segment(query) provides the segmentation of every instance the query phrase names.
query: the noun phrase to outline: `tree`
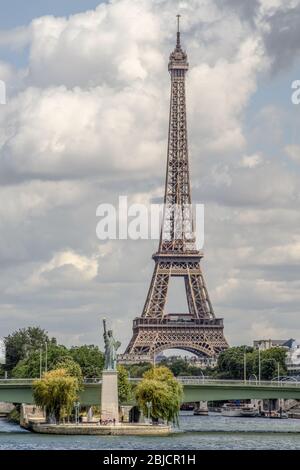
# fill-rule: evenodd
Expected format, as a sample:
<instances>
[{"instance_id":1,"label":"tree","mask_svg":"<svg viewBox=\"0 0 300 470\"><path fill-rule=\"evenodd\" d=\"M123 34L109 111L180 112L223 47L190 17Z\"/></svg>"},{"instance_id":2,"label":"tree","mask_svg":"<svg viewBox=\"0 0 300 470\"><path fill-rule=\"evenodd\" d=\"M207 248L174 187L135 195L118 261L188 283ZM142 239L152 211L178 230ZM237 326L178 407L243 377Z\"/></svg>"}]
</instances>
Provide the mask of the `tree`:
<instances>
[{"instance_id":1,"label":"tree","mask_svg":"<svg viewBox=\"0 0 300 470\"><path fill-rule=\"evenodd\" d=\"M69 375L65 369L56 369L44 374L42 378L33 382L33 395L36 404L41 407L45 407L47 416L50 414L54 415L57 423L65 415L70 416L73 407L73 403L78 399L79 386L78 379Z\"/></svg>"},{"instance_id":2,"label":"tree","mask_svg":"<svg viewBox=\"0 0 300 470\"><path fill-rule=\"evenodd\" d=\"M100 377L104 366L104 354L100 351L98 347L93 345L85 345L81 346L71 347L69 351L70 356L80 365L82 372L83 376L87 378Z\"/></svg>"},{"instance_id":3,"label":"tree","mask_svg":"<svg viewBox=\"0 0 300 470\"><path fill-rule=\"evenodd\" d=\"M130 377L137 378L141 378L146 371L150 369L151 369L152 365L153 364L145 362L143 363L128 365L126 367L130 374Z\"/></svg>"},{"instance_id":4,"label":"tree","mask_svg":"<svg viewBox=\"0 0 300 470\"><path fill-rule=\"evenodd\" d=\"M183 358L176 358L172 357L170 358L166 358L161 361L161 365L163 365L167 367L172 371L175 376L182 375L191 375L189 370L190 366L188 362Z\"/></svg>"},{"instance_id":5,"label":"tree","mask_svg":"<svg viewBox=\"0 0 300 470\"><path fill-rule=\"evenodd\" d=\"M129 378L128 373L125 367L121 365L117 365L118 375L118 393L119 403L125 403L129 401L132 397L132 387L129 381Z\"/></svg>"},{"instance_id":6,"label":"tree","mask_svg":"<svg viewBox=\"0 0 300 470\"><path fill-rule=\"evenodd\" d=\"M278 376L278 367L279 365L279 375L287 375L286 360L286 356L287 350L281 347L274 347L260 352L261 372L261 379L266 380L270 380ZM255 355L254 362L255 360L254 373L258 376L258 372L259 354L257 349L254 353Z\"/></svg>"},{"instance_id":7,"label":"tree","mask_svg":"<svg viewBox=\"0 0 300 470\"><path fill-rule=\"evenodd\" d=\"M50 339L47 332L39 327L30 327L21 329L4 338L5 345L6 349L6 362L5 369L10 372L17 364L21 360L25 359L31 352L36 351L43 347L44 347L45 343L56 344L56 339L54 338Z\"/></svg>"},{"instance_id":8,"label":"tree","mask_svg":"<svg viewBox=\"0 0 300 470\"><path fill-rule=\"evenodd\" d=\"M261 380L270 380L278 375L278 363L280 375L285 375L287 372L285 363L286 351L284 348L276 347L263 351L253 350L253 348L247 346L231 347L220 354L218 359L217 372L217 376L220 378L233 379L240 380L244 378L244 357L246 352L246 379L253 375L259 376L259 357L260 355L261 371Z\"/></svg>"},{"instance_id":9,"label":"tree","mask_svg":"<svg viewBox=\"0 0 300 470\"><path fill-rule=\"evenodd\" d=\"M137 385L135 393L136 399L139 406L147 417L149 404L151 404L150 413L152 418L165 420L169 422L177 423L183 391L182 385L178 382L171 371L167 367L162 366L158 367L155 367L144 373L142 381Z\"/></svg>"},{"instance_id":10,"label":"tree","mask_svg":"<svg viewBox=\"0 0 300 470\"><path fill-rule=\"evenodd\" d=\"M55 370L60 369L64 369L67 373L69 376L74 377L77 379L80 386L83 384L83 380L82 371L80 365L76 362L70 357L65 357L65 358L58 360L54 365L53 369Z\"/></svg>"},{"instance_id":11,"label":"tree","mask_svg":"<svg viewBox=\"0 0 300 470\"><path fill-rule=\"evenodd\" d=\"M179 376L188 376L192 375L194 376L211 375L216 371L210 367L202 368L195 365L187 359L178 357L171 356L163 359L160 363L160 365L164 365L170 369L176 377Z\"/></svg>"},{"instance_id":12,"label":"tree","mask_svg":"<svg viewBox=\"0 0 300 470\"><path fill-rule=\"evenodd\" d=\"M240 346L236 347L229 348L221 353L218 358L218 363L217 367L218 373L218 377L228 379L242 379L244 371L244 355L253 351L253 348L249 348L248 346Z\"/></svg>"},{"instance_id":13,"label":"tree","mask_svg":"<svg viewBox=\"0 0 300 470\"><path fill-rule=\"evenodd\" d=\"M40 376L40 372L41 358L42 360L42 373L45 369L46 365L46 361L45 348L42 351L42 358L40 354L40 350L32 351L28 353L27 357L19 361L15 368L11 372L12 377L21 378L36 378ZM67 358L72 359L68 350L65 346L61 345L57 345L53 343L49 343L47 350L47 370L51 370L55 368L57 363Z\"/></svg>"},{"instance_id":14,"label":"tree","mask_svg":"<svg viewBox=\"0 0 300 470\"><path fill-rule=\"evenodd\" d=\"M70 360L77 364L81 370L81 376L86 377L100 377L102 372L104 361L103 354L98 347L91 345L86 345L78 347L73 347L69 349L62 345L57 345L49 342L47 350L47 371L57 368L57 363L66 360ZM37 378L40 374L40 349L28 352L27 357L19 361L15 368L11 372L12 377L24 378L28 377ZM42 349L42 371L45 371L45 360L46 362L45 348Z\"/></svg>"}]
</instances>

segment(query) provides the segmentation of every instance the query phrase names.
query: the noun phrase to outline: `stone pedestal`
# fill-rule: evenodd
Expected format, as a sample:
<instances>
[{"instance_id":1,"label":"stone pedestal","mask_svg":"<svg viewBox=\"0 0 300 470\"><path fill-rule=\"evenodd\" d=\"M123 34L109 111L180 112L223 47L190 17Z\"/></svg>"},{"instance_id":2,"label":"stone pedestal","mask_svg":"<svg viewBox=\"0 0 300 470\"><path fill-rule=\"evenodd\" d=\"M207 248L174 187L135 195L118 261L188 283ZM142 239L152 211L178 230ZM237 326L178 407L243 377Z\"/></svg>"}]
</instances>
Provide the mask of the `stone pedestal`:
<instances>
[{"instance_id":1,"label":"stone pedestal","mask_svg":"<svg viewBox=\"0 0 300 470\"><path fill-rule=\"evenodd\" d=\"M103 421L108 420L115 421L117 424L119 421L119 416L118 393L118 376L117 371L111 370L105 370L102 374L101 404L101 418Z\"/></svg>"}]
</instances>

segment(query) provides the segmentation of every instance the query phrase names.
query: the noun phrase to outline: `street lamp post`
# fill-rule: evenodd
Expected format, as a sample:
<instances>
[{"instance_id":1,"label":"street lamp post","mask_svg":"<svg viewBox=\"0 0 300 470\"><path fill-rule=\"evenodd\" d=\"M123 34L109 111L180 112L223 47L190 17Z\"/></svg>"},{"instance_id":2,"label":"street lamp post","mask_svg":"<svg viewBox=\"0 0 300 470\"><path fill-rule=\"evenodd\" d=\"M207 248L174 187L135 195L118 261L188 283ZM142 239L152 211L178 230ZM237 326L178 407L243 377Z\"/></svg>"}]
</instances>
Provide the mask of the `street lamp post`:
<instances>
[{"instance_id":1,"label":"street lamp post","mask_svg":"<svg viewBox=\"0 0 300 470\"><path fill-rule=\"evenodd\" d=\"M258 349L258 375L259 385L261 382L261 361L260 350L260 346Z\"/></svg>"},{"instance_id":2,"label":"street lamp post","mask_svg":"<svg viewBox=\"0 0 300 470\"><path fill-rule=\"evenodd\" d=\"M244 383L246 383L246 366L247 368L246 361L246 352L244 352Z\"/></svg>"},{"instance_id":3,"label":"street lamp post","mask_svg":"<svg viewBox=\"0 0 300 470\"><path fill-rule=\"evenodd\" d=\"M45 372L47 372L48 364L48 347L47 342L46 340L45 347Z\"/></svg>"},{"instance_id":4,"label":"street lamp post","mask_svg":"<svg viewBox=\"0 0 300 470\"><path fill-rule=\"evenodd\" d=\"M39 353L40 351L40 380L42 376L42 350L41 347Z\"/></svg>"}]
</instances>

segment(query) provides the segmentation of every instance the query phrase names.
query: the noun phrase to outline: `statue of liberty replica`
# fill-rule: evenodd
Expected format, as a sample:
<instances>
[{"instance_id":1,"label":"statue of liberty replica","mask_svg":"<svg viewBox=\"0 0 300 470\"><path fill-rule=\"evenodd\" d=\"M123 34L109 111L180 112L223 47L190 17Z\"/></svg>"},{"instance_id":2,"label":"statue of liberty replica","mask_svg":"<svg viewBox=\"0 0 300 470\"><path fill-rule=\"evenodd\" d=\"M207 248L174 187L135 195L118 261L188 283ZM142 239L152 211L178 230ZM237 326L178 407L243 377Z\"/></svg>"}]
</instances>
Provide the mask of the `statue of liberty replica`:
<instances>
[{"instance_id":1,"label":"statue of liberty replica","mask_svg":"<svg viewBox=\"0 0 300 470\"><path fill-rule=\"evenodd\" d=\"M117 356L116 352L119 347L122 344L114 339L112 330L107 330L106 325L106 321L107 320L103 319L104 338L105 350L105 364L104 369L107 370L112 370L116 371L117 369Z\"/></svg>"},{"instance_id":2,"label":"statue of liberty replica","mask_svg":"<svg viewBox=\"0 0 300 470\"><path fill-rule=\"evenodd\" d=\"M120 346L122 344L114 339L112 330L107 330L105 318L103 320L103 327L104 333L103 333L105 349L105 362L104 369L102 373L101 403L101 419L112 424L117 424L119 420L118 385L117 360L117 350Z\"/></svg>"}]
</instances>

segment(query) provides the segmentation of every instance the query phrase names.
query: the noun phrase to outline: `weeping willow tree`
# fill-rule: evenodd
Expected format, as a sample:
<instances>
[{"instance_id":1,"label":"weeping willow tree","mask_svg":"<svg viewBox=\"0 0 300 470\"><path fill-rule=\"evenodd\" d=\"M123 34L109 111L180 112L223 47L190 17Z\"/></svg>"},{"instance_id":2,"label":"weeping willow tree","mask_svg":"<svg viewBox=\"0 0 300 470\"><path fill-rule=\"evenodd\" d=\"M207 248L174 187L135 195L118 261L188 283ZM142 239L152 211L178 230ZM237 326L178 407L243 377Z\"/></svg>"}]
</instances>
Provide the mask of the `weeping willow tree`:
<instances>
[{"instance_id":1,"label":"weeping willow tree","mask_svg":"<svg viewBox=\"0 0 300 470\"><path fill-rule=\"evenodd\" d=\"M166 367L162 366L152 368L143 374L143 379L136 388L135 394L138 405L146 417L149 412L152 419L161 419L174 424L178 424L178 417L183 391L182 385L178 382L171 371Z\"/></svg>"},{"instance_id":2,"label":"weeping willow tree","mask_svg":"<svg viewBox=\"0 0 300 470\"><path fill-rule=\"evenodd\" d=\"M37 405L46 409L47 417L50 413L54 415L57 423L64 416L70 416L73 407L73 403L78 399L78 394L80 387L79 379L70 375L66 369L56 369L44 374L42 378L33 382L33 392L34 400Z\"/></svg>"}]
</instances>

